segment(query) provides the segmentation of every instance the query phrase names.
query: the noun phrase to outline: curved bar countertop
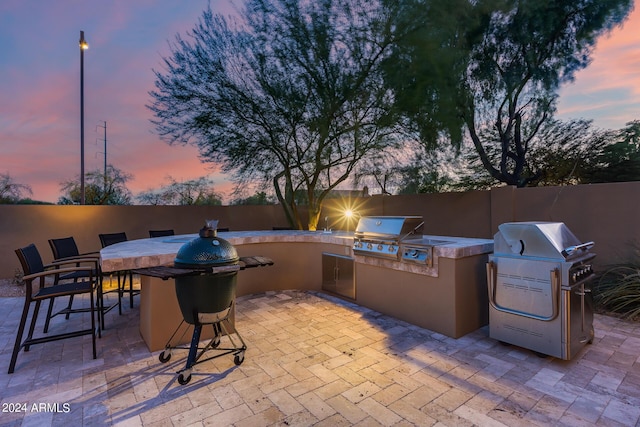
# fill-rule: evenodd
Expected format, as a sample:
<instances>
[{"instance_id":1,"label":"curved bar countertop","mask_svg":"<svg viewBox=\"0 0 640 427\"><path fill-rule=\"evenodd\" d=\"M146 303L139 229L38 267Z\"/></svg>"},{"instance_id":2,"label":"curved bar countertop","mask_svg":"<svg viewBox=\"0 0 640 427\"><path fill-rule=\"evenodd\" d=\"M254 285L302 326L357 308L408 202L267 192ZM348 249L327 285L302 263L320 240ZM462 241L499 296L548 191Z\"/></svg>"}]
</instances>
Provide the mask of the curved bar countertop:
<instances>
[{"instance_id":1,"label":"curved bar countertop","mask_svg":"<svg viewBox=\"0 0 640 427\"><path fill-rule=\"evenodd\" d=\"M218 235L235 246L240 256L265 256L274 260L274 265L267 268L247 269L238 275L236 296L289 289L324 291L324 254L346 256L353 259L353 286L355 303L455 338L477 329L488 322L488 309L486 276L484 272L488 254L493 251L493 240L440 236L422 236L425 241L439 241L433 248L433 265L431 265L353 254L353 232L339 232L277 230L273 231L252 231L222 232ZM176 296L174 281L142 276L140 303L140 332L151 351L162 349L181 318ZM173 264L175 257L181 246L198 236L198 233L127 241L105 247L100 251L102 271L106 273L125 270L133 270Z\"/></svg>"},{"instance_id":2,"label":"curved bar countertop","mask_svg":"<svg viewBox=\"0 0 640 427\"><path fill-rule=\"evenodd\" d=\"M190 234L131 240L105 247L100 252L102 272L110 272L168 265L172 265L175 257L181 246L198 236L198 233ZM275 231L254 231L220 232L218 236L228 241L235 246L258 243L313 242L346 245L352 244L353 233L343 232L334 232L330 233L303 231L277 230Z\"/></svg>"},{"instance_id":3,"label":"curved bar countertop","mask_svg":"<svg viewBox=\"0 0 640 427\"><path fill-rule=\"evenodd\" d=\"M102 272L108 272L154 267L173 264L175 256L182 245L195 238L199 235L196 233L190 234L132 240L105 247L100 251ZM356 262L384 267L437 277L437 258L442 257L455 259L493 252L493 240L486 239L443 236L425 235L425 239L445 240L449 243L434 246L434 257L436 261L433 268L428 268L419 264L403 263L392 260L367 256L355 256ZM321 243L352 246L353 242L353 232L336 231L329 233L319 231L270 230L266 231L251 231L221 232L218 236L229 241L232 245L237 246L260 243Z\"/></svg>"}]
</instances>

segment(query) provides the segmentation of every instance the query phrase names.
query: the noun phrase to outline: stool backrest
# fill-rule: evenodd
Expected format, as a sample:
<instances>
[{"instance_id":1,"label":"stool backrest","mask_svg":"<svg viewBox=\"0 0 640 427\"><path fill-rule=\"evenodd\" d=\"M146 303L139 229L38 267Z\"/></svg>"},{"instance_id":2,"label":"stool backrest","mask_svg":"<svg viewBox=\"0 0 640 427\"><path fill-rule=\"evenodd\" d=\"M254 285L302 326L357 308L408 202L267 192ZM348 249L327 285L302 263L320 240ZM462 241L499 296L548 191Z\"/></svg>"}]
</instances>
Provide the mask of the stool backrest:
<instances>
[{"instance_id":1,"label":"stool backrest","mask_svg":"<svg viewBox=\"0 0 640 427\"><path fill-rule=\"evenodd\" d=\"M128 240L125 231L120 233L113 233L99 234L100 241L103 248L117 243L123 242Z\"/></svg>"},{"instance_id":2,"label":"stool backrest","mask_svg":"<svg viewBox=\"0 0 640 427\"><path fill-rule=\"evenodd\" d=\"M49 243L53 253L54 259L58 259L70 257L75 257L80 255L75 241L73 237L68 237L64 238L54 239L49 239Z\"/></svg>"},{"instance_id":3,"label":"stool backrest","mask_svg":"<svg viewBox=\"0 0 640 427\"><path fill-rule=\"evenodd\" d=\"M23 269L24 275L28 275L44 271L44 265L41 257L38 250L34 244L27 245L28 246L15 250L20 262Z\"/></svg>"}]
</instances>

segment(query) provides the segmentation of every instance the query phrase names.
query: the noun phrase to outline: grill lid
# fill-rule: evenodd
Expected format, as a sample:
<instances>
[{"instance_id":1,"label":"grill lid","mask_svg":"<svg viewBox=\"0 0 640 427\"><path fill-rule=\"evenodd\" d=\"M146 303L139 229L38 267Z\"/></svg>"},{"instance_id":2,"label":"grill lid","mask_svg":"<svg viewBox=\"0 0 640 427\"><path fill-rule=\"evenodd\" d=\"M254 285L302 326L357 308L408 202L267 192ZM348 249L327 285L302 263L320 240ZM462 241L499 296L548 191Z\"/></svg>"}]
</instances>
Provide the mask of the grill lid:
<instances>
[{"instance_id":1,"label":"grill lid","mask_svg":"<svg viewBox=\"0 0 640 427\"><path fill-rule=\"evenodd\" d=\"M593 242L582 243L562 222L515 222L500 224L494 240L494 254L517 254L524 256L548 258L564 260L583 253L593 246Z\"/></svg>"},{"instance_id":2,"label":"grill lid","mask_svg":"<svg viewBox=\"0 0 640 427\"><path fill-rule=\"evenodd\" d=\"M218 220L207 220L205 225L199 232L199 237L192 240L181 246L177 253L174 261L177 268L195 268L236 263L239 259L237 252L234 246L226 240L218 237L216 230Z\"/></svg>"},{"instance_id":3,"label":"grill lid","mask_svg":"<svg viewBox=\"0 0 640 427\"><path fill-rule=\"evenodd\" d=\"M360 218L355 231L355 236L361 238L398 241L414 233L421 234L424 222L421 216L366 216Z\"/></svg>"}]
</instances>

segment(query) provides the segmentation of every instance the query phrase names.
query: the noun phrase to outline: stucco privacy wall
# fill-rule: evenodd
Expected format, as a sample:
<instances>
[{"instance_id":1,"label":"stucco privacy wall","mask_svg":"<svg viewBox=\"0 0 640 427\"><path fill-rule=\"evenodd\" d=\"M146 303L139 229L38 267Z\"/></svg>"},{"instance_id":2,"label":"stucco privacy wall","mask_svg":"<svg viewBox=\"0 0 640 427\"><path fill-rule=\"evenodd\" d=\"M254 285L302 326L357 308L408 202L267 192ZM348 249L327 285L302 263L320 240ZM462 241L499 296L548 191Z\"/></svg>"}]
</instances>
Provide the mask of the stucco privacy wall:
<instances>
[{"instance_id":1,"label":"stucco privacy wall","mask_svg":"<svg viewBox=\"0 0 640 427\"><path fill-rule=\"evenodd\" d=\"M581 241L595 241L593 251L598 255L594 262L599 269L609 264L633 261L640 264L638 257L640 248L640 182L626 182L624 183L598 184L558 187L525 188L521 189L507 188L492 190L491 200L492 220L491 229L497 230L498 225L507 221L563 221Z\"/></svg>"},{"instance_id":2,"label":"stucco privacy wall","mask_svg":"<svg viewBox=\"0 0 640 427\"><path fill-rule=\"evenodd\" d=\"M207 219L219 219L218 226L235 230L260 230L287 226L286 218L280 206L69 206L47 205L0 205L0 278L12 278L20 265L14 251L33 242L38 248L46 264L53 259L47 239L73 236L81 252L98 251L101 247L98 234L105 233L126 232L129 240L148 237L148 231L154 229L174 229L177 234L197 233Z\"/></svg>"},{"instance_id":3,"label":"stucco privacy wall","mask_svg":"<svg viewBox=\"0 0 640 427\"><path fill-rule=\"evenodd\" d=\"M513 187L502 187L488 191L394 196L377 196L350 200L328 200L322 213L319 228L324 227L324 218L328 215L331 229L353 229L356 221L344 222L343 212L348 207L355 207L359 215L422 215L425 220L424 233L429 234L484 238L492 238L500 223L512 221L562 221L583 241L595 240L596 267L632 259L637 255L635 249L640 248L640 182L517 189ZM237 230L260 230L286 226L287 222L280 206L106 206L0 205L0 278L13 277L19 265L14 249L34 242L42 253L45 263L52 259L47 239L74 236L81 252L100 250L98 234L125 231L129 239L146 238L150 229L172 228L178 233L195 233L203 224L205 219L220 219L219 226Z\"/></svg>"}]
</instances>

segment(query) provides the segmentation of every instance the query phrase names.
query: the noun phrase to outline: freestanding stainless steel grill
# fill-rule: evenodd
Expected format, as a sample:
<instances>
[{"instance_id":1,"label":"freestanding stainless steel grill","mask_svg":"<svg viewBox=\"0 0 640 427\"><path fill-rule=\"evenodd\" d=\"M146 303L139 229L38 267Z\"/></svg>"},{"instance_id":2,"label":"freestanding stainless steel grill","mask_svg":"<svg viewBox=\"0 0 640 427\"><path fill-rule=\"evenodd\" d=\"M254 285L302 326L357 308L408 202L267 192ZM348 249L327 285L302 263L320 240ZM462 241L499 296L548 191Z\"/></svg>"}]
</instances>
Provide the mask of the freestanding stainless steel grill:
<instances>
[{"instance_id":1,"label":"freestanding stainless steel grill","mask_svg":"<svg viewBox=\"0 0 640 427\"><path fill-rule=\"evenodd\" d=\"M585 345L593 340L593 307L591 291L589 284L594 276L591 263L596 254L590 252L593 242L582 243L562 222L518 222L501 224L494 238L494 254L489 256L487 267L489 302L489 322L490 336L500 341L529 349L538 353L568 360L579 352Z\"/></svg>"}]
</instances>

